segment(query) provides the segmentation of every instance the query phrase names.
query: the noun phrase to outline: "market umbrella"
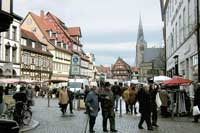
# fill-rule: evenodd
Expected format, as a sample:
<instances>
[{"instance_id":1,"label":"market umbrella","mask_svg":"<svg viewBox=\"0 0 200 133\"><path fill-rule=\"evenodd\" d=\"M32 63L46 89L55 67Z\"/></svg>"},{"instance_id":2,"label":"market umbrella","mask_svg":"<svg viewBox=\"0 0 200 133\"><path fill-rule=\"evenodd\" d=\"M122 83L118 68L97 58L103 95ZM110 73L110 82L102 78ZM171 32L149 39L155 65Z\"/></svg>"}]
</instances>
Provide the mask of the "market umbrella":
<instances>
[{"instance_id":1,"label":"market umbrella","mask_svg":"<svg viewBox=\"0 0 200 133\"><path fill-rule=\"evenodd\" d=\"M164 81L172 79L171 78L166 76L160 75L162 76L156 76L153 78L154 82L159 83L163 82Z\"/></svg>"},{"instance_id":2,"label":"market umbrella","mask_svg":"<svg viewBox=\"0 0 200 133\"><path fill-rule=\"evenodd\" d=\"M175 86L186 85L190 85L193 81L188 79L184 79L183 77L178 76L174 76L172 79L168 80L162 82L162 85L167 86Z\"/></svg>"}]
</instances>

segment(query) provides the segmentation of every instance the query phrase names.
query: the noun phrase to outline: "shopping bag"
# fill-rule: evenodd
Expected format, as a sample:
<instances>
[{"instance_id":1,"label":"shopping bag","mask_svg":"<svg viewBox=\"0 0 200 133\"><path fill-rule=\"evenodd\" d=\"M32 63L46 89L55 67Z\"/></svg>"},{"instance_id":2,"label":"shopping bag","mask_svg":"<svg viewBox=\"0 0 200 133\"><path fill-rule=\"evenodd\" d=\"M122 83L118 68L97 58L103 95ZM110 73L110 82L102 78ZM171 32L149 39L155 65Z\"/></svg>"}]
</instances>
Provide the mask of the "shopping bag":
<instances>
[{"instance_id":1,"label":"shopping bag","mask_svg":"<svg viewBox=\"0 0 200 133\"><path fill-rule=\"evenodd\" d=\"M194 106L193 109L193 116L200 115L200 111L198 106Z\"/></svg>"},{"instance_id":2,"label":"shopping bag","mask_svg":"<svg viewBox=\"0 0 200 133\"><path fill-rule=\"evenodd\" d=\"M158 108L161 108L159 107L163 104L162 103L158 92L156 95L156 103Z\"/></svg>"}]
</instances>

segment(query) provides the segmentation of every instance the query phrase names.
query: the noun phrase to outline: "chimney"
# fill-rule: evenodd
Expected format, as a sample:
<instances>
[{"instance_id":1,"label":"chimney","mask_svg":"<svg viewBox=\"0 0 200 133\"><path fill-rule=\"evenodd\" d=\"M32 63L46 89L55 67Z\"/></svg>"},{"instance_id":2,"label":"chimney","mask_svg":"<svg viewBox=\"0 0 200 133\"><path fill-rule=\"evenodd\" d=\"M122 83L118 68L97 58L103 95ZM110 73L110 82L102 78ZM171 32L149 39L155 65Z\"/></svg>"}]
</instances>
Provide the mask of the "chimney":
<instances>
[{"instance_id":1,"label":"chimney","mask_svg":"<svg viewBox=\"0 0 200 133\"><path fill-rule=\"evenodd\" d=\"M44 10L41 10L40 12L40 16L43 20L44 18Z\"/></svg>"}]
</instances>

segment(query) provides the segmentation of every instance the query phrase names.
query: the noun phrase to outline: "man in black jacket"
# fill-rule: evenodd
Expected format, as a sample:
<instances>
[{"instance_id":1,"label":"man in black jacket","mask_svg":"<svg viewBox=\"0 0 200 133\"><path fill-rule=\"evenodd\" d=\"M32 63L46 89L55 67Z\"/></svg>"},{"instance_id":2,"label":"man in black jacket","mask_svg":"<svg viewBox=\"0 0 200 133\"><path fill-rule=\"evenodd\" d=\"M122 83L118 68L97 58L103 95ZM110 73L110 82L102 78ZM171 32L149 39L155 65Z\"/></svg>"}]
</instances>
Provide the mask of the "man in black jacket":
<instances>
[{"instance_id":1,"label":"man in black jacket","mask_svg":"<svg viewBox=\"0 0 200 133\"><path fill-rule=\"evenodd\" d=\"M139 102L139 111L141 114L141 118L139 123L138 126L139 129L145 129L142 126L142 125L145 120L148 128L148 130L153 130L151 123L151 118L150 120L151 112L151 99L149 91L149 86L147 85L143 86L145 87L140 87L138 92L137 97L136 97Z\"/></svg>"}]
</instances>

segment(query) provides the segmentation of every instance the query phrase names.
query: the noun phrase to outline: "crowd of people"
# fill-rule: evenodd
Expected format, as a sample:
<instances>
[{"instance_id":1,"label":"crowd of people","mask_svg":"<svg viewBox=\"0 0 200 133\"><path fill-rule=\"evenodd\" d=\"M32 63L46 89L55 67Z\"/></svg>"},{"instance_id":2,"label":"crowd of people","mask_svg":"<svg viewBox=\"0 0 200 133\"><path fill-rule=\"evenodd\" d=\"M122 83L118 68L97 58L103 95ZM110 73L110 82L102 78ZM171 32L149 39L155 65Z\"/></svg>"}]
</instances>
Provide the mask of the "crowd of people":
<instances>
[{"instance_id":1,"label":"crowd of people","mask_svg":"<svg viewBox=\"0 0 200 133\"><path fill-rule=\"evenodd\" d=\"M140 116L140 120L138 124L138 128L140 129L144 129L142 125L143 125L144 120L146 122L148 130L152 130L159 127L158 122L158 108L160 108L160 112L163 117L167 117L171 116L170 107L172 103L172 101L170 101L170 93L164 88L158 84L151 82L142 85L130 84L130 86L115 83L115 84L111 86L107 81L104 85L99 88L95 87L91 87L90 91L87 91L85 102L86 102L86 108L89 115L90 120L89 121L89 129L91 133L95 132L94 131L93 129L98 112L99 112L100 109L102 113L103 132L108 132L107 127L107 121L109 118L110 124L110 130L113 132L117 132L115 125L115 114L118 110L118 102L120 97L122 97L125 103L126 113L127 114L133 114L133 110L135 115L139 113L141 114ZM194 106L196 105L200 107L200 86L196 88L194 100ZM198 122L198 120L200 116L198 115L194 117L194 122ZM139 110L136 105L138 102L139 106ZM177 97L173 95L175 100L176 98ZM158 103L159 101L160 99L160 103Z\"/></svg>"},{"instance_id":2,"label":"crowd of people","mask_svg":"<svg viewBox=\"0 0 200 133\"><path fill-rule=\"evenodd\" d=\"M124 84L115 82L113 86L108 82L104 82L100 87L94 86L86 86L84 91L84 100L86 108L86 113L89 117L89 132L94 133L94 127L97 115L100 110L102 114L102 128L104 132L108 132L108 126L107 122L109 119L110 125L110 131L117 132L115 122L115 114L119 109L119 100L121 96L125 103L126 114L132 115L140 113L140 120L138 124L138 129L144 129L143 126L144 121L146 122L148 130L152 130L159 127L158 122L158 108L160 108L160 112L163 117L167 117L171 115L170 106L175 103L178 98L175 94L171 95L166 89L159 85L152 82L150 82L147 84ZM3 110L3 96L6 95L12 94L15 101L20 101L27 102L28 106L32 105L34 96L40 96L44 97L47 93L46 89L40 89L40 87L36 85L34 87L30 85L23 85L19 87L20 89L18 90L18 86L9 85L5 87L0 86L0 114ZM62 87L58 90L54 90L52 89L47 92L51 92L51 95L57 95L60 109L63 115L65 114L68 106L71 114L73 114L73 100L75 97L73 92L67 87ZM194 101L193 106L196 106L200 107L200 85L197 85L195 89ZM188 103L187 94L183 91L180 93L183 94L184 98L179 94L180 99L184 99L186 108L187 111L191 111L190 109L192 105ZM198 122L200 115L196 115L194 118L194 122ZM161 103L162 104L158 105L158 96Z\"/></svg>"}]
</instances>

